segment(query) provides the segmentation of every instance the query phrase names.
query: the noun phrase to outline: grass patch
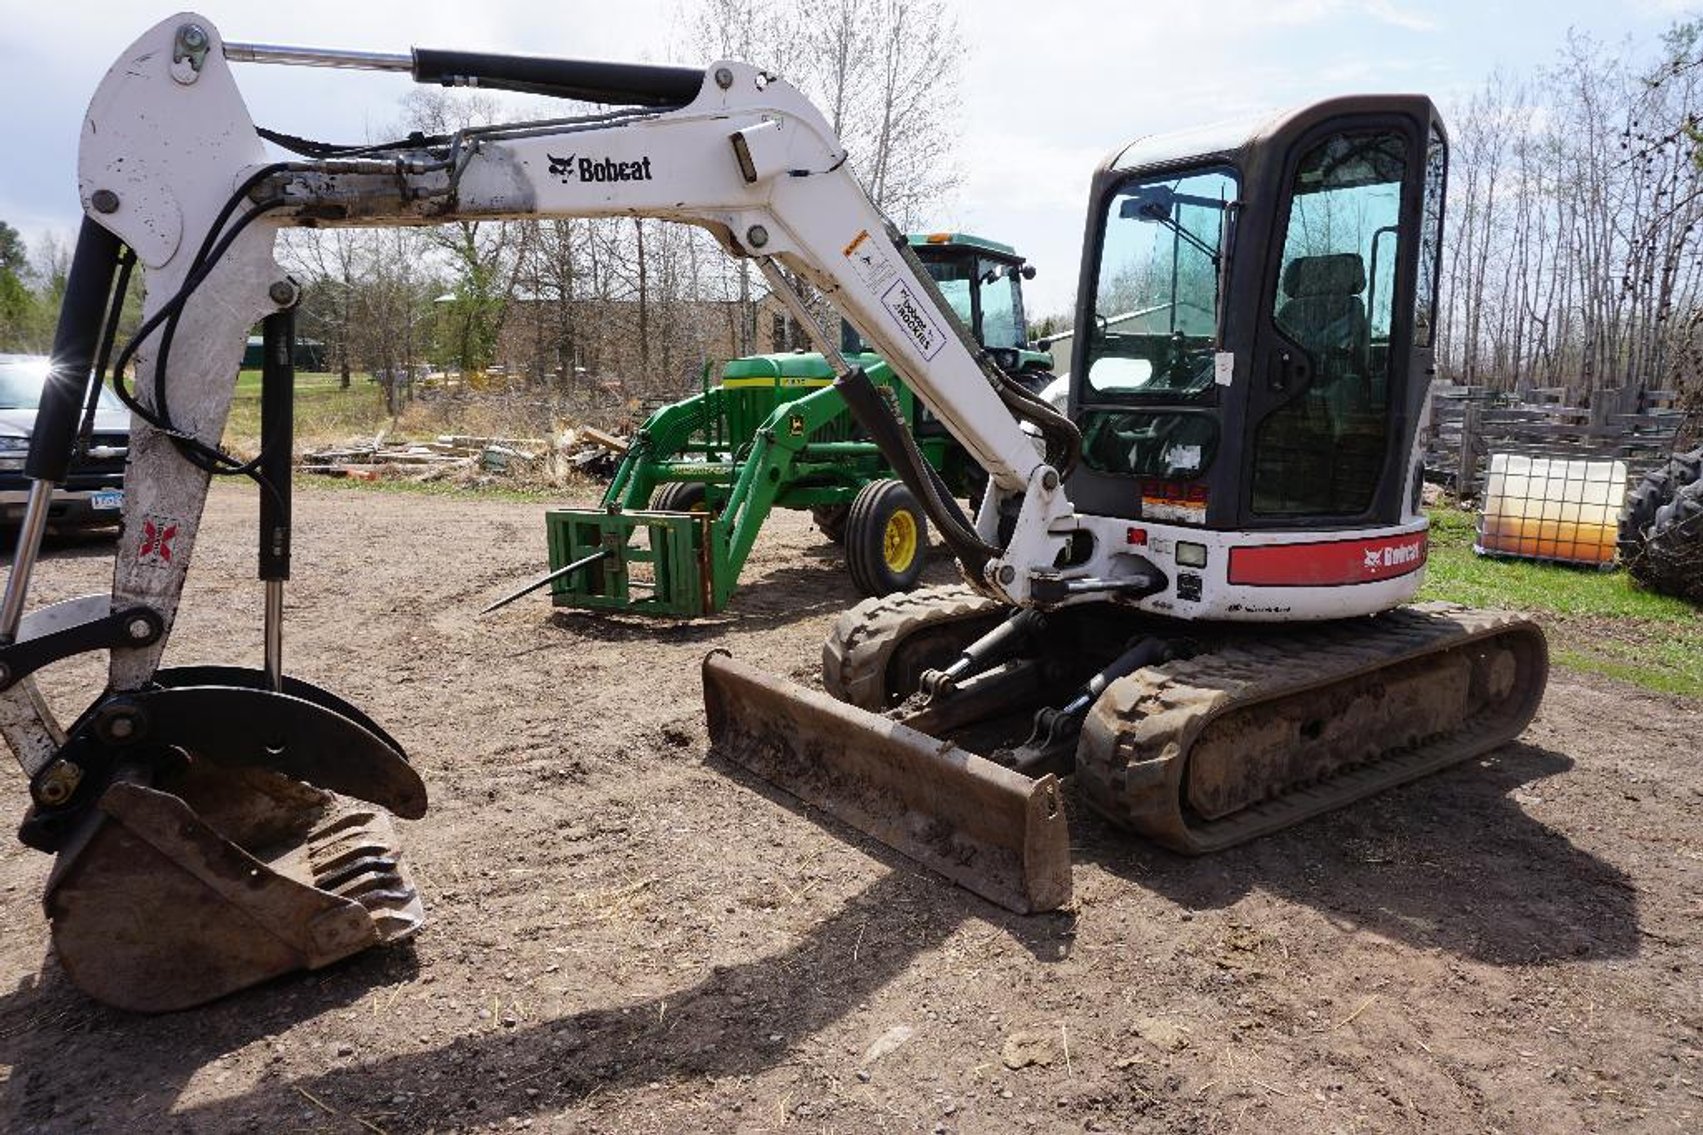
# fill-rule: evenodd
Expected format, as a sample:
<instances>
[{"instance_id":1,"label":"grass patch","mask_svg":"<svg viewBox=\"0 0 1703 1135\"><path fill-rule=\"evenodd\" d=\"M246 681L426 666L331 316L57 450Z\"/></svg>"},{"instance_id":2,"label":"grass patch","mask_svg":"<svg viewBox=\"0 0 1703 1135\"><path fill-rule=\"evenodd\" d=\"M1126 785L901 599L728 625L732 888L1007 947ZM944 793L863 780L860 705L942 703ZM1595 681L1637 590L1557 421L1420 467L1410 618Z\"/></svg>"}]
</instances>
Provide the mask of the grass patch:
<instances>
[{"instance_id":1,"label":"grass patch","mask_svg":"<svg viewBox=\"0 0 1703 1135\"><path fill-rule=\"evenodd\" d=\"M386 493L461 499L492 500L556 505L596 503L602 488L588 481L584 490L575 491L537 486L474 485L445 480L421 481L402 479L385 479L366 481L299 473L292 480L297 489L329 490L356 493Z\"/></svg>"},{"instance_id":2,"label":"grass patch","mask_svg":"<svg viewBox=\"0 0 1703 1135\"><path fill-rule=\"evenodd\" d=\"M1477 556L1472 550L1475 514L1441 506L1431 511L1432 530L1426 584L1418 597L1481 607L1515 609L1538 615L1550 634L1552 661L1561 666L1625 680L1651 690L1703 698L1703 615L1686 602L1637 589L1625 571L1606 572L1526 561Z\"/></svg>"},{"instance_id":3,"label":"grass patch","mask_svg":"<svg viewBox=\"0 0 1703 1135\"><path fill-rule=\"evenodd\" d=\"M391 419L385 410L382 389L375 383L355 378L347 390L341 388L339 377L333 374L297 374L295 383L294 420L297 441L316 442L374 435ZM250 457L258 450L260 431L260 371L243 370L239 374L224 437L226 447Z\"/></svg>"}]
</instances>

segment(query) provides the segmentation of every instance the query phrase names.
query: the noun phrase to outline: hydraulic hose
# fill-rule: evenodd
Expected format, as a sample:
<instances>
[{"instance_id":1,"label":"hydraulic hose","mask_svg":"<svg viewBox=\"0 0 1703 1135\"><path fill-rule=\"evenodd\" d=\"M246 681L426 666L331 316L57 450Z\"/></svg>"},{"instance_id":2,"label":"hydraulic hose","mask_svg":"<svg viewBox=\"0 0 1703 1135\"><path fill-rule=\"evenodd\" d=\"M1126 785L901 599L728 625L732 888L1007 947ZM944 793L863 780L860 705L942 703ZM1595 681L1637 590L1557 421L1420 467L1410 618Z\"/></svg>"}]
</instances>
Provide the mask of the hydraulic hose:
<instances>
[{"instance_id":1,"label":"hydraulic hose","mask_svg":"<svg viewBox=\"0 0 1703 1135\"><path fill-rule=\"evenodd\" d=\"M1016 416L1037 426L1046 444L1046 460L1059 472L1061 479L1068 477L1080 459L1082 440L1080 431L1074 422L1028 390L1010 376L1000 371L1000 384L995 389L1003 404Z\"/></svg>"},{"instance_id":2,"label":"hydraulic hose","mask_svg":"<svg viewBox=\"0 0 1703 1135\"><path fill-rule=\"evenodd\" d=\"M855 367L836 378L834 385L856 418L938 528L944 540L974 578L980 578L988 561L1000 555L1000 550L981 540L937 473L922 456L909 432L892 412L862 368Z\"/></svg>"}]
</instances>

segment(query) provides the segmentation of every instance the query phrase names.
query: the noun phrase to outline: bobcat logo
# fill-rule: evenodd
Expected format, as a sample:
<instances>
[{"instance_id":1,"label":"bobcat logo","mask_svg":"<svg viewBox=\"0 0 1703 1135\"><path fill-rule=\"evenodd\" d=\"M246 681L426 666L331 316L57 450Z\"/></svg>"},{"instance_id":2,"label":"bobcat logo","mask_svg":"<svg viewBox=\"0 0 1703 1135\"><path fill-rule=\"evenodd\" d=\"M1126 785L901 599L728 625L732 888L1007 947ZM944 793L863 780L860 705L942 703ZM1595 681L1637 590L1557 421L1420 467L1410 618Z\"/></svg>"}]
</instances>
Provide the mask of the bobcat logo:
<instances>
[{"instance_id":1,"label":"bobcat logo","mask_svg":"<svg viewBox=\"0 0 1703 1135\"><path fill-rule=\"evenodd\" d=\"M647 156L628 161L611 158L594 159L571 154L563 158L548 154L549 172L565 184L576 180L582 183L607 182L653 181L651 158Z\"/></svg>"},{"instance_id":2,"label":"bobcat logo","mask_svg":"<svg viewBox=\"0 0 1703 1135\"><path fill-rule=\"evenodd\" d=\"M1425 541L1421 539L1397 545L1385 545L1363 550L1363 573L1382 577L1405 573L1423 562Z\"/></svg>"},{"instance_id":3,"label":"bobcat logo","mask_svg":"<svg viewBox=\"0 0 1703 1135\"><path fill-rule=\"evenodd\" d=\"M179 531L179 523L166 518L148 517L143 520L141 541L137 553L138 565L164 568L173 566L174 560L172 543Z\"/></svg>"}]
</instances>

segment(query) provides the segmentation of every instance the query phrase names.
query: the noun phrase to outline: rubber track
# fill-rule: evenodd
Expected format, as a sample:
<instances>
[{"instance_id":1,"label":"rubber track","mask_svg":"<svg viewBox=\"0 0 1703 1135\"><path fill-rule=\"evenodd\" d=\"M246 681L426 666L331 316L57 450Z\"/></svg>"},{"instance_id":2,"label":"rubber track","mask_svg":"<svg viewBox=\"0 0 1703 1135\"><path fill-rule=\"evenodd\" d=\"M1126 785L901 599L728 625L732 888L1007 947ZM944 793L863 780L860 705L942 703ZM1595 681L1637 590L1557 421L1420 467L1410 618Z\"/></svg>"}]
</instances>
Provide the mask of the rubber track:
<instances>
[{"instance_id":1,"label":"rubber track","mask_svg":"<svg viewBox=\"0 0 1703 1135\"><path fill-rule=\"evenodd\" d=\"M1391 612L1371 620L1356 620L1296 630L1272 628L1256 637L1243 634L1196 656L1144 669L1113 684L1094 706L1077 753L1076 778L1089 805L1107 818L1180 852L1198 854L1234 845L1493 749L1517 736L1536 711L1548 666L1541 631L1528 619L1514 614L1430 604ZM1328 687L1396 663L1481 639L1536 636L1534 669L1523 690L1514 689L1500 705L1486 708L1449 733L1385 755L1213 822L1184 815L1181 789L1189 747L1212 720L1238 708L1282 696Z\"/></svg>"},{"instance_id":2,"label":"rubber track","mask_svg":"<svg viewBox=\"0 0 1703 1135\"><path fill-rule=\"evenodd\" d=\"M986 615L1001 609L1001 605L963 585L942 585L864 600L838 616L823 646L822 681L827 693L840 700L877 713L887 708L890 692L902 698L913 691L888 691L886 687L887 668L895 648L922 628Z\"/></svg>"}]
</instances>

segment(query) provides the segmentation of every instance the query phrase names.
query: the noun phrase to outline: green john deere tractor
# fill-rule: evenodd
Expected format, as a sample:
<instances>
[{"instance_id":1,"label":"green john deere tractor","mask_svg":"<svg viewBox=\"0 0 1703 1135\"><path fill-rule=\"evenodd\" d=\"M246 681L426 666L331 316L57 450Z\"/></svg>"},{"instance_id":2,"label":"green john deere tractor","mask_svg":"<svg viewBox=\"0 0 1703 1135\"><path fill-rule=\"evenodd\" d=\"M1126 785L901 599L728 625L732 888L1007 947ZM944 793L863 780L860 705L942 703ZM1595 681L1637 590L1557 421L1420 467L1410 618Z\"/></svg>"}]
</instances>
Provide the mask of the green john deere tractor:
<instances>
[{"instance_id":1,"label":"green john deere tractor","mask_svg":"<svg viewBox=\"0 0 1703 1135\"><path fill-rule=\"evenodd\" d=\"M823 355L799 351L733 359L722 368L721 382L699 393L655 411L633 438L598 509L554 509L545 514L555 605L687 617L724 609L771 508L808 509L825 535L843 545L853 583L868 596L914 587L923 567L929 538L923 510L857 426L832 382L835 376ZM1050 377L1051 355L1029 349L1020 282L1034 273L1010 246L962 233L910 235L910 245L979 343L1006 356L1002 363L1038 391ZM885 364L844 326L842 351L889 394L927 459L960 496L977 495L984 474Z\"/></svg>"}]
</instances>

